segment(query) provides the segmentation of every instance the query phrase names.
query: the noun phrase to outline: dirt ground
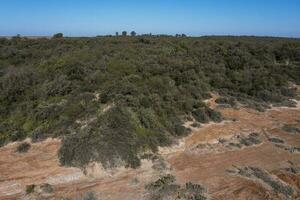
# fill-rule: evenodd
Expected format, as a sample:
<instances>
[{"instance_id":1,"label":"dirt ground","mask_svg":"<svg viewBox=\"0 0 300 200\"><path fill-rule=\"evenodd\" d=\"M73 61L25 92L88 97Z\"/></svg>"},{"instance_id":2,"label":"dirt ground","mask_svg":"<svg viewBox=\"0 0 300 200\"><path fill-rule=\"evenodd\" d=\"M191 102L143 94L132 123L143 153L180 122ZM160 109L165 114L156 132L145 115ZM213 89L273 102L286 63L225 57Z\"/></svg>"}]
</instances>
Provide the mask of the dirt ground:
<instances>
[{"instance_id":1,"label":"dirt ground","mask_svg":"<svg viewBox=\"0 0 300 200\"><path fill-rule=\"evenodd\" d=\"M282 125L291 124L300 128L300 104L295 108L273 108L264 112L259 112L246 108L224 108L220 110L226 120L218 124L213 123L194 128L192 134L180 141L177 145L167 148L160 148L159 153L160 157L168 167L158 169L152 161L143 160L140 169L133 169L119 168L108 171L103 169L97 163L93 163L85 170L60 166L56 155L60 145L59 139L51 139L38 143L33 143L31 147L27 153L16 153L17 143L12 143L0 148L0 199L6 200L15 199L61 199L65 198L80 199L85 192L94 191L100 199L115 200L120 199L124 200L145 199L145 185L155 180L161 175L169 173L173 174L179 183L183 184L190 181L205 186L208 191L209 198L214 200L231 199L245 200L284 199L300 199L300 174L288 172L284 169L292 166L300 168L300 152L288 150L294 147L300 147L300 134L292 134L282 130ZM295 192L293 197L287 197L275 191L267 184L257 179L246 178L229 172L233 168L246 166L259 167L284 184L290 186ZM237 148L231 144L252 133L258 133L261 141L252 145L241 145ZM54 191L49 193L41 191L38 186L47 183L52 185ZM26 186L35 184L37 189L33 194L26 194ZM268 139L272 137L279 138L285 142L280 146ZM215 106L214 98L210 102L211 106ZM229 141L225 145L221 140Z\"/></svg>"}]
</instances>

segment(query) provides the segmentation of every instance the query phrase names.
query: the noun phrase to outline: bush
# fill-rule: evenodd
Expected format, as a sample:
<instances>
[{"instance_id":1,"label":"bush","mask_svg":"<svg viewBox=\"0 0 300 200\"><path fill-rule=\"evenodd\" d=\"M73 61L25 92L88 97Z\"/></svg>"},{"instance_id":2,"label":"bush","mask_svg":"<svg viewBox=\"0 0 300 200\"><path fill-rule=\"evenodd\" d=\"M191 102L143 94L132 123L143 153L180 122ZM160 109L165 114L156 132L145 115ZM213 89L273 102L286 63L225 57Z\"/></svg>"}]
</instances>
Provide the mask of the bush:
<instances>
[{"instance_id":1,"label":"bush","mask_svg":"<svg viewBox=\"0 0 300 200\"><path fill-rule=\"evenodd\" d=\"M222 117L221 113L212 109L208 108L207 107L206 113L207 111L207 114L212 121L216 122L220 122L222 121Z\"/></svg>"},{"instance_id":2,"label":"bush","mask_svg":"<svg viewBox=\"0 0 300 200\"><path fill-rule=\"evenodd\" d=\"M29 143L25 142L23 144L22 142L19 146L18 144L17 151L17 152L21 153L25 153L30 149L31 145Z\"/></svg>"},{"instance_id":3,"label":"bush","mask_svg":"<svg viewBox=\"0 0 300 200\"><path fill-rule=\"evenodd\" d=\"M293 197L295 193L294 189L288 185L285 184L281 181L273 178L270 174L263 170L259 168L255 167L246 167L238 170L240 171L238 172L241 176L245 176L249 178L254 177L261 180L262 181L268 185L278 194L278 193L282 194L288 198L293 198Z\"/></svg>"},{"instance_id":4,"label":"bush","mask_svg":"<svg viewBox=\"0 0 300 200\"><path fill-rule=\"evenodd\" d=\"M59 151L60 162L64 165L83 167L91 161L100 161L104 167L112 167L120 165L120 163L124 162L126 166L135 168L139 166L140 164L139 154L148 149L154 151L158 145L165 145L168 140L164 134L146 129L140 123L135 113L128 109L117 107L113 107L104 114L99 117L97 123L96 128L82 131L78 133L68 136L63 140L61 148Z\"/></svg>"},{"instance_id":5,"label":"bush","mask_svg":"<svg viewBox=\"0 0 300 200\"><path fill-rule=\"evenodd\" d=\"M296 107L297 106L297 102L294 101L289 99L285 99L287 100L284 100L279 103L274 103L273 106L281 107L285 106L283 107Z\"/></svg>"},{"instance_id":6,"label":"bush","mask_svg":"<svg viewBox=\"0 0 300 200\"><path fill-rule=\"evenodd\" d=\"M26 134L23 130L19 129L20 130L15 130L11 133L10 138L11 141L18 141L22 140L26 138Z\"/></svg>"},{"instance_id":7,"label":"bush","mask_svg":"<svg viewBox=\"0 0 300 200\"><path fill-rule=\"evenodd\" d=\"M149 199L154 200L173 199L194 200L206 200L207 198L205 194L206 193L206 189L200 185L191 183L191 182L186 183L183 187L175 183L176 180L174 176L170 175L165 175L156 181L147 185L146 185L145 189L149 191L150 195L149 194Z\"/></svg>"},{"instance_id":8,"label":"bush","mask_svg":"<svg viewBox=\"0 0 300 200\"><path fill-rule=\"evenodd\" d=\"M285 141L279 138L277 138L271 137L273 138L268 138L268 139L270 142L283 144L284 142Z\"/></svg>"},{"instance_id":9,"label":"bush","mask_svg":"<svg viewBox=\"0 0 300 200\"><path fill-rule=\"evenodd\" d=\"M52 185L51 185L47 183L44 184L40 186L40 187L43 192L48 193L52 193L54 191Z\"/></svg>"},{"instance_id":10,"label":"bush","mask_svg":"<svg viewBox=\"0 0 300 200\"><path fill-rule=\"evenodd\" d=\"M55 34L54 34L52 38L56 39L59 38L63 38L63 33L57 33Z\"/></svg>"},{"instance_id":11,"label":"bush","mask_svg":"<svg viewBox=\"0 0 300 200\"><path fill-rule=\"evenodd\" d=\"M176 179L175 178L173 175L168 174L168 175L162 177L156 181L147 185L146 184L146 189L151 190L163 189L165 187L175 182Z\"/></svg>"},{"instance_id":12,"label":"bush","mask_svg":"<svg viewBox=\"0 0 300 200\"><path fill-rule=\"evenodd\" d=\"M250 146L260 144L262 142L260 138L258 133L253 133L249 134L249 136L245 137L243 137L239 138L240 145L241 144L246 146Z\"/></svg>"},{"instance_id":13,"label":"bush","mask_svg":"<svg viewBox=\"0 0 300 200\"><path fill-rule=\"evenodd\" d=\"M62 75L61 76L55 77L56 78L52 81L45 83L44 86L45 89L44 90L46 97L63 96L68 95L73 89L73 85L71 81L67 80L67 77Z\"/></svg>"},{"instance_id":14,"label":"bush","mask_svg":"<svg viewBox=\"0 0 300 200\"><path fill-rule=\"evenodd\" d=\"M93 161L93 156L95 156L94 152L98 152L94 149L95 147L95 143L97 138L93 138L93 134L87 134L77 133L79 134L75 134L65 137L62 141L62 145L60 149L59 150L59 155L58 153L59 159L61 164L69 166L81 166L81 167L87 164L92 161Z\"/></svg>"},{"instance_id":15,"label":"bush","mask_svg":"<svg viewBox=\"0 0 300 200\"><path fill-rule=\"evenodd\" d=\"M190 125L195 128L200 128L201 126L202 125L196 122L195 122Z\"/></svg>"},{"instance_id":16,"label":"bush","mask_svg":"<svg viewBox=\"0 0 300 200\"><path fill-rule=\"evenodd\" d=\"M96 193L92 191L88 192L86 192L78 197L79 198L75 198L75 200L97 200L98 199Z\"/></svg>"},{"instance_id":17,"label":"bush","mask_svg":"<svg viewBox=\"0 0 300 200\"><path fill-rule=\"evenodd\" d=\"M27 185L26 188L26 194L30 194L34 192L36 185L32 184L33 185Z\"/></svg>"},{"instance_id":18,"label":"bush","mask_svg":"<svg viewBox=\"0 0 300 200\"><path fill-rule=\"evenodd\" d=\"M282 127L282 131L283 130L289 133L300 134L300 128L294 126L292 125L286 124Z\"/></svg>"},{"instance_id":19,"label":"bush","mask_svg":"<svg viewBox=\"0 0 300 200\"><path fill-rule=\"evenodd\" d=\"M229 98L221 97L217 99L216 100L215 102L219 104L227 104L231 106L231 107L235 107L236 106L236 102L234 98L233 97Z\"/></svg>"},{"instance_id":20,"label":"bush","mask_svg":"<svg viewBox=\"0 0 300 200\"><path fill-rule=\"evenodd\" d=\"M206 200L207 198L204 194L206 193L206 189L200 185L191 183L192 182L187 182L189 183L186 183L185 187L185 191L183 195L185 199L190 200Z\"/></svg>"},{"instance_id":21,"label":"bush","mask_svg":"<svg viewBox=\"0 0 300 200\"><path fill-rule=\"evenodd\" d=\"M83 200L97 200L97 197L95 193L93 192L89 192L84 196Z\"/></svg>"},{"instance_id":22,"label":"bush","mask_svg":"<svg viewBox=\"0 0 300 200\"><path fill-rule=\"evenodd\" d=\"M218 112L211 109L207 107L202 107L204 108L200 108L192 112L193 117L199 122L204 123L206 123L212 120L212 121L216 122L220 122L222 119L221 114Z\"/></svg>"},{"instance_id":23,"label":"bush","mask_svg":"<svg viewBox=\"0 0 300 200\"><path fill-rule=\"evenodd\" d=\"M210 119L209 116L208 116L205 108L200 108L192 112L193 116L196 120L197 121L202 123L206 123L209 122Z\"/></svg>"},{"instance_id":24,"label":"bush","mask_svg":"<svg viewBox=\"0 0 300 200\"><path fill-rule=\"evenodd\" d=\"M26 93L30 88L36 84L37 84L38 79L37 75L32 68L23 68L19 69L15 68L9 68L5 74L1 77L0 81L0 85L1 93L0 100L1 100L8 103L8 105L12 104L12 103L20 100L23 101L27 98Z\"/></svg>"},{"instance_id":25,"label":"bush","mask_svg":"<svg viewBox=\"0 0 300 200\"><path fill-rule=\"evenodd\" d=\"M271 179L273 178L269 176L269 174L258 168L254 168L252 167L251 169L253 173L253 174L256 178L260 179L266 183L271 186L276 193L280 193L286 196L287 197L291 197L293 196L295 192L292 187L288 186L290 185L285 185L281 182L277 180Z\"/></svg>"}]
</instances>

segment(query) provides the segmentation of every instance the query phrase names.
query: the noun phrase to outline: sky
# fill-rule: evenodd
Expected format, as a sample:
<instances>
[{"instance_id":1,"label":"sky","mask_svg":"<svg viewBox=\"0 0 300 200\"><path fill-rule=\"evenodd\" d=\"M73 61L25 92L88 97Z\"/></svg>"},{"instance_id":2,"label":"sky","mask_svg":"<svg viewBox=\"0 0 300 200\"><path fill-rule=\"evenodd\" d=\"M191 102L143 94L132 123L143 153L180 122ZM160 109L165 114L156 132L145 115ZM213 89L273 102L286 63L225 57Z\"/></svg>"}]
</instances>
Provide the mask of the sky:
<instances>
[{"instance_id":1,"label":"sky","mask_svg":"<svg viewBox=\"0 0 300 200\"><path fill-rule=\"evenodd\" d=\"M57 32L61 32L68 36L91 36L111 34L125 30L128 32L135 31L139 34L145 33L162 34L169 34L184 33L191 36L212 35L248 35L269 36L300 37L300 0L0 0L0 35L5 36L11 36L19 34L26 36L50 36Z\"/></svg>"}]
</instances>

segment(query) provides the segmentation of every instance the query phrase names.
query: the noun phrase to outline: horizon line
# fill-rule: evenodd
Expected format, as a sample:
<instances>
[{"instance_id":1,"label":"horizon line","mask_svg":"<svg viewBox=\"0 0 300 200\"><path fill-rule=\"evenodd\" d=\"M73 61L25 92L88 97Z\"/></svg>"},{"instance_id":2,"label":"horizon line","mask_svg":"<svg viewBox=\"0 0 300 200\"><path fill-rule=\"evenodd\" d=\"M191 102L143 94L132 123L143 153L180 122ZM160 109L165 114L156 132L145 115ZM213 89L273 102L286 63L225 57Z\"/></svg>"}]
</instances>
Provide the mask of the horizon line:
<instances>
[{"instance_id":1,"label":"horizon line","mask_svg":"<svg viewBox=\"0 0 300 200\"><path fill-rule=\"evenodd\" d=\"M107 37L121 37L119 38L126 37L147 37L145 36L152 37L157 37L161 36L172 37L186 37L190 38L209 37L247 37L276 38L283 38L300 39L300 36L292 36L284 35L280 36L272 35L264 35L256 34L258 35L252 34L207 34L193 35L189 35L184 33L176 34L168 34L160 33L156 34L150 33L136 34L135 36L131 36L129 31L128 33L127 31L127 35L125 36L113 34L109 34L89 35L65 35L63 32L63 38L86 38ZM31 39L38 38L36 39L43 38L52 38L55 34L60 33L62 32L58 32L51 35L29 35L25 34L25 35L20 34L12 35L0 35L0 38L5 38L9 39L14 37L18 37ZM118 32L121 33L123 32Z\"/></svg>"}]
</instances>

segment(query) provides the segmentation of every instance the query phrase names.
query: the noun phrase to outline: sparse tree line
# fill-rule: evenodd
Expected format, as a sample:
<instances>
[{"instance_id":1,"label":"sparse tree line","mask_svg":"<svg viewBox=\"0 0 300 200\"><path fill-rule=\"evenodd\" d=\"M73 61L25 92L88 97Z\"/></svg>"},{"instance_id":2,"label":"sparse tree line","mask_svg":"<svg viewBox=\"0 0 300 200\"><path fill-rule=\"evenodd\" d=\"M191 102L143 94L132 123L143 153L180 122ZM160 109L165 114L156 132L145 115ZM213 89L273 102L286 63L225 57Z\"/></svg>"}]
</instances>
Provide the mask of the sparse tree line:
<instances>
[{"instance_id":1,"label":"sparse tree line","mask_svg":"<svg viewBox=\"0 0 300 200\"><path fill-rule=\"evenodd\" d=\"M121 33L117 32L116 31L114 36L118 37L121 36L125 37L128 36L134 37L137 36L154 36L158 37L163 36L167 36L172 37L172 35L164 35L162 34L154 35L151 33L138 35L135 31L131 31L128 35L128 32L126 31L122 31ZM52 38L55 39L63 38L64 36L64 34L62 33L57 33L53 34ZM187 35L185 34L175 34L174 37L187 37ZM15 36L11 38L19 38L23 37L19 34L18 34ZM107 36L111 37L114 35L108 35Z\"/></svg>"}]
</instances>

